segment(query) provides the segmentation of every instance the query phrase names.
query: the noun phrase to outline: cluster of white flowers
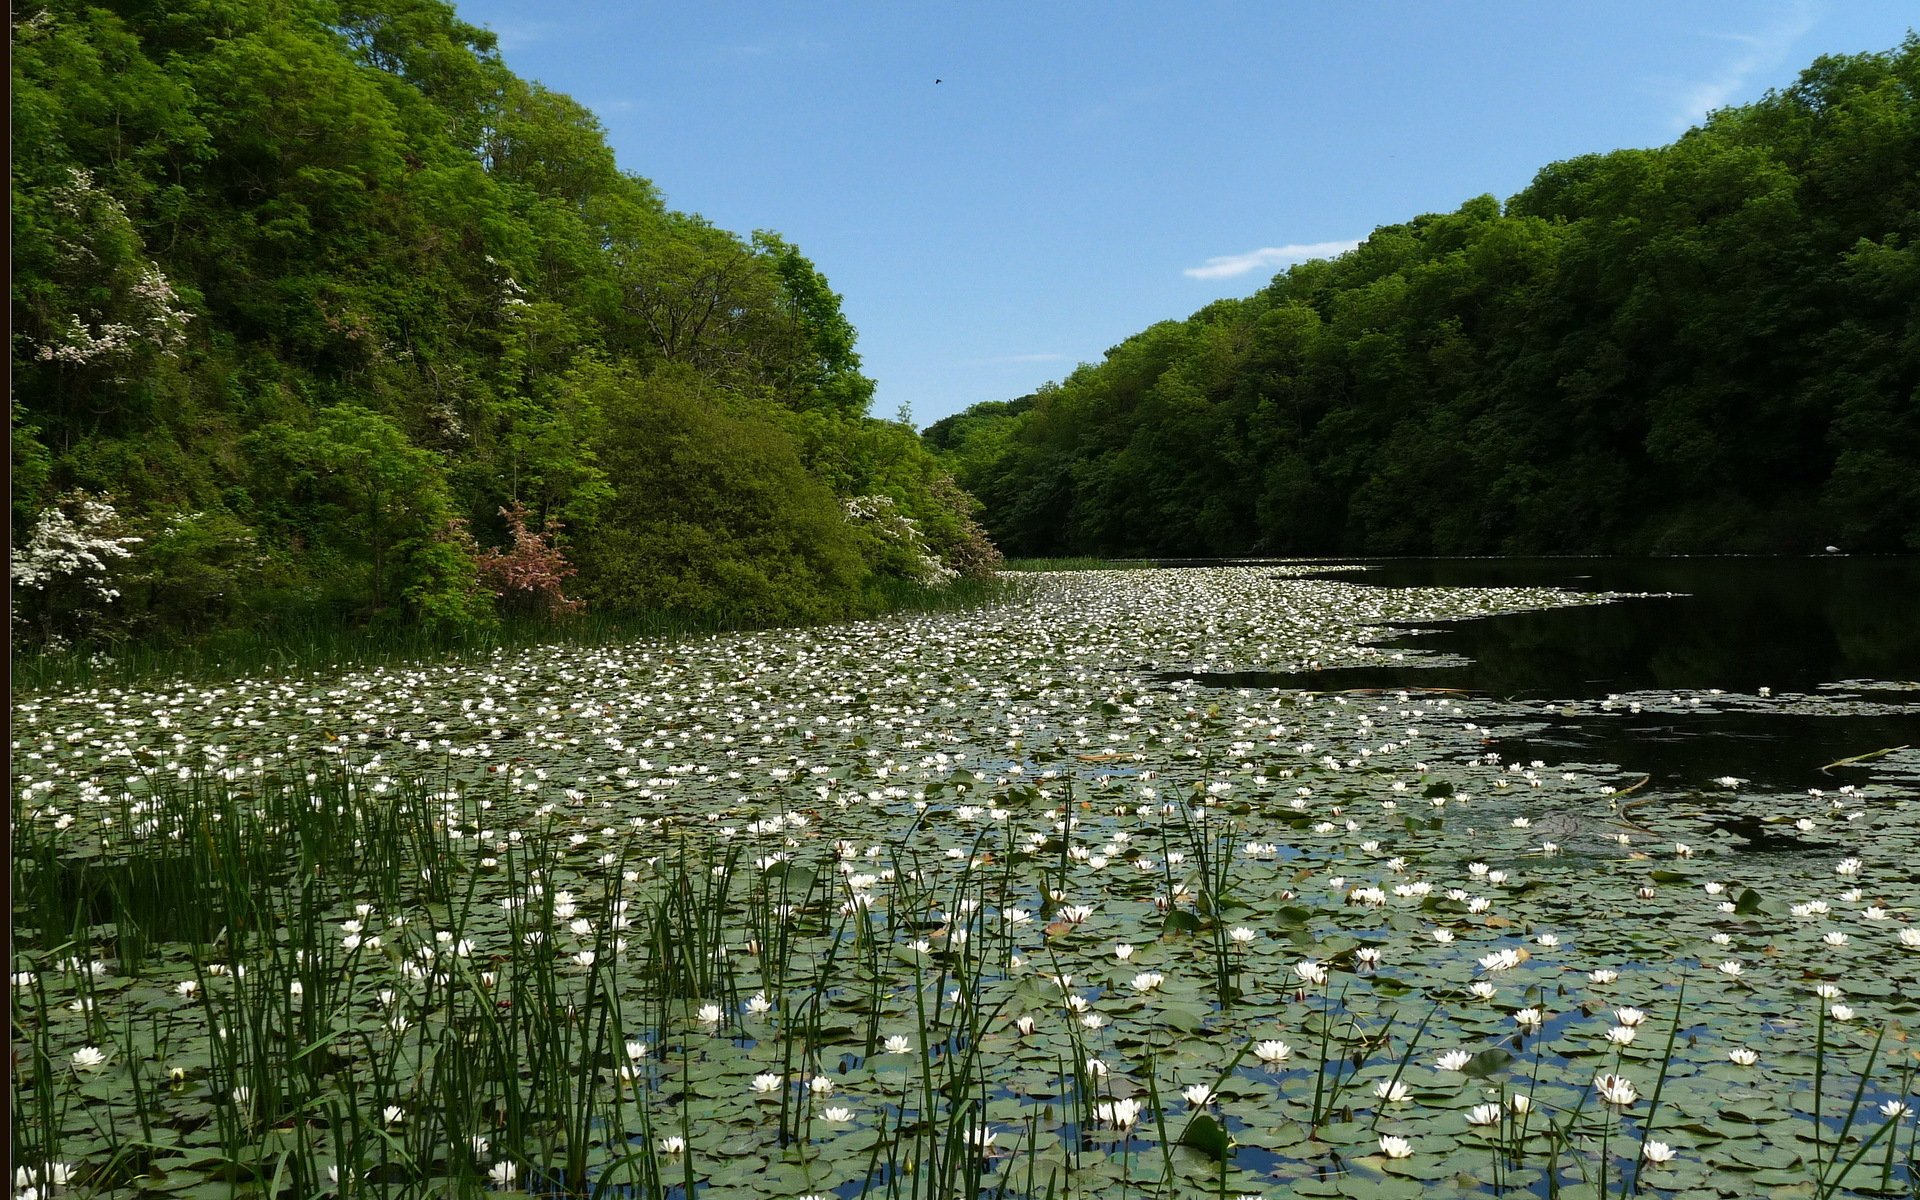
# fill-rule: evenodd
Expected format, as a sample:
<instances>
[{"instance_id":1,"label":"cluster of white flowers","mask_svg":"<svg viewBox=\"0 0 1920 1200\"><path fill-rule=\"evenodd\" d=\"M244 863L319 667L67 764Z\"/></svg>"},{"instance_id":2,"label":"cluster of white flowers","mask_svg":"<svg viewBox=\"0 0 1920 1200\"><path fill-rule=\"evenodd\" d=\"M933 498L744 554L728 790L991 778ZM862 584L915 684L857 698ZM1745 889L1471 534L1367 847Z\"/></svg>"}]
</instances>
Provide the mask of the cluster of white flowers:
<instances>
[{"instance_id":1,"label":"cluster of white flowers","mask_svg":"<svg viewBox=\"0 0 1920 1200\"><path fill-rule=\"evenodd\" d=\"M110 560L131 558L131 546L141 543L142 538L112 534L118 515L110 502L77 491L41 513L24 545L14 547L9 563L14 587L41 590L62 579L84 576L91 600L109 604L121 594L109 584Z\"/></svg>"},{"instance_id":2,"label":"cluster of white flowers","mask_svg":"<svg viewBox=\"0 0 1920 1200\"><path fill-rule=\"evenodd\" d=\"M82 366L117 361L149 348L171 355L193 315L178 304L180 300L165 275L153 263L146 263L126 290L127 314L125 320L108 320L96 312L89 318L71 314L50 341L39 345L35 355L40 361ZM90 227L128 223L124 209L118 200L96 187L89 171L70 167L70 184L55 190L50 200L57 208ZM62 250L75 263L96 263L97 257L90 247L75 243L65 243Z\"/></svg>"},{"instance_id":3,"label":"cluster of white flowers","mask_svg":"<svg viewBox=\"0 0 1920 1200\"><path fill-rule=\"evenodd\" d=\"M920 534L916 521L899 511L892 498L882 495L866 495L846 498L843 508L850 521L870 528L884 540L903 547L914 559L920 581L934 587L942 587L956 579L959 573L935 555Z\"/></svg>"}]
</instances>

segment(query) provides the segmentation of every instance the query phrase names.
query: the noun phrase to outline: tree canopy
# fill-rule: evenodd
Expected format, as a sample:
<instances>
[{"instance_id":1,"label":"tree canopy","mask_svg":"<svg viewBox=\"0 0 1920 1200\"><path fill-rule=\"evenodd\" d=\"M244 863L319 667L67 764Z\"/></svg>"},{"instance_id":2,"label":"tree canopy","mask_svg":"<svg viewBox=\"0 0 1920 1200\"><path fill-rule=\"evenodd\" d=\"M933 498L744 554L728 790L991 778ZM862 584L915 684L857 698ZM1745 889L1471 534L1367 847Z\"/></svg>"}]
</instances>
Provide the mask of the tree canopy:
<instances>
[{"instance_id":1,"label":"tree canopy","mask_svg":"<svg viewBox=\"0 0 1920 1200\"><path fill-rule=\"evenodd\" d=\"M1011 552L1030 554L1717 552L1920 549L1920 38L1889 52L1819 59L1793 87L1720 111L1667 147L1590 155L1550 165L1504 206L1490 196L1376 231L1351 253L1290 268L1257 294L1148 328L1034 397L975 408L930 428L925 436L985 505L988 531Z\"/></svg>"},{"instance_id":2,"label":"tree canopy","mask_svg":"<svg viewBox=\"0 0 1920 1200\"><path fill-rule=\"evenodd\" d=\"M695 608L767 619L860 612L898 561L848 507L869 494L888 497L935 555L983 562L971 505L908 428L866 415L872 394L837 294L801 250L771 230L741 236L668 206L648 180L620 169L592 112L509 71L488 32L463 22L440 0L198 0L161 4L36 0L13 9L13 533L16 547L101 504L133 552L101 563L125 577L110 605L72 598L99 588L19 588L24 631L46 637L164 635L312 613L328 619L467 625L489 619L479 564L533 527L561 531L547 549L578 564L577 592L603 608Z\"/></svg>"}]
</instances>

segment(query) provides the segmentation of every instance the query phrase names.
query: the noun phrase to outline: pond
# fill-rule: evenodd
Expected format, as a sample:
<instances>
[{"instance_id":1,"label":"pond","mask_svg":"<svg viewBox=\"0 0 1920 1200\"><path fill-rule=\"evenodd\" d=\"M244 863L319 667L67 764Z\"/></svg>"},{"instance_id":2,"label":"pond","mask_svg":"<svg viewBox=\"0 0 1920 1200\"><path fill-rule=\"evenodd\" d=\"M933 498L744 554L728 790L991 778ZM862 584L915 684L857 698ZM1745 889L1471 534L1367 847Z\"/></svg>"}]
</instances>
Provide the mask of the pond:
<instances>
[{"instance_id":1,"label":"pond","mask_svg":"<svg viewBox=\"0 0 1920 1200\"><path fill-rule=\"evenodd\" d=\"M1730 775L1754 792L1800 792L1878 776L1910 786L1920 783L1920 753L1887 755L1838 767L1833 764L1894 747L1920 748L1920 559L1823 556L1810 558L1514 559L1385 560L1309 575L1379 587L1550 586L1617 597L1607 604L1528 610L1469 620L1420 623L1377 644L1408 655L1395 663L1295 673L1241 673L1218 678L1217 683L1322 689L1447 687L1505 703L1524 722L1503 722L1499 745L1511 757L1614 765L1626 777L1646 776L1655 792L1709 789Z\"/></svg>"},{"instance_id":2,"label":"pond","mask_svg":"<svg viewBox=\"0 0 1920 1200\"><path fill-rule=\"evenodd\" d=\"M1913 716L1903 628L1865 604L1821 657L1780 649L1759 674L1661 643L1679 616L1627 633L1604 622L1689 602L1623 593L1684 591L1677 577L1589 561L1570 565L1261 565L1041 574L1019 599L965 613L342 671L14 697L15 1158L20 1182L109 1195L697 1195L716 1200L802 1196L1456 1195L1903 1195L1912 1192L1920 977L1920 812L1905 751L1870 757ZM1740 724L1831 721L1850 733L1772 761L1764 738L1737 752ZM1655 757L1653 730L1734 743L1723 758Z\"/></svg>"}]
</instances>

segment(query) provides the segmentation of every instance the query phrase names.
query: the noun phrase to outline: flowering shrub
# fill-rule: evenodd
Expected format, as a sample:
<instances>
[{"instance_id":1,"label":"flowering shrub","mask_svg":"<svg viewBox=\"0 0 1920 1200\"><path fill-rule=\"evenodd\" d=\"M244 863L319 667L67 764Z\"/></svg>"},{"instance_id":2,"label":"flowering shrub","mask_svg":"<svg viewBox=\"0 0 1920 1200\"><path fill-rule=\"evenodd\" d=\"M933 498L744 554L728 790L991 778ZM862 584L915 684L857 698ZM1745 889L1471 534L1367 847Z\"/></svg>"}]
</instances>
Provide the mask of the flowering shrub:
<instances>
[{"instance_id":1,"label":"flowering shrub","mask_svg":"<svg viewBox=\"0 0 1920 1200\"><path fill-rule=\"evenodd\" d=\"M555 541L563 525L559 520L548 516L539 532L527 528L525 505L518 501L498 512L507 521L512 538L511 549L489 548L477 558L480 580L508 610L537 612L550 617L582 611L585 602L564 596L562 582L577 573Z\"/></svg>"},{"instance_id":2,"label":"flowering shrub","mask_svg":"<svg viewBox=\"0 0 1920 1200\"><path fill-rule=\"evenodd\" d=\"M123 203L96 185L90 172L70 166L68 183L50 192L48 202L59 215L71 221L79 239L56 238L56 245L68 266L96 290L103 282L112 298L109 311L97 307L55 318L34 353L39 361L75 367L103 367L115 372L146 353L173 354L192 315L182 306L170 282L156 265L128 251L121 262L106 266L110 259L93 241L137 241Z\"/></svg>"},{"instance_id":3,"label":"flowering shrub","mask_svg":"<svg viewBox=\"0 0 1920 1200\"><path fill-rule=\"evenodd\" d=\"M973 517L980 503L961 488L951 475L942 473L929 482L928 491L931 498L945 509L951 526L948 538L939 549L944 561L961 576L978 579L993 576L1003 562L1003 556L989 539L986 531Z\"/></svg>"},{"instance_id":4,"label":"flowering shrub","mask_svg":"<svg viewBox=\"0 0 1920 1200\"><path fill-rule=\"evenodd\" d=\"M960 575L933 553L922 536L916 522L900 511L892 499L883 495L866 495L846 498L844 508L848 519L875 539L881 548L881 566L934 587L943 587Z\"/></svg>"},{"instance_id":5,"label":"flowering shrub","mask_svg":"<svg viewBox=\"0 0 1920 1200\"><path fill-rule=\"evenodd\" d=\"M40 514L26 540L11 551L10 568L16 625L36 625L44 642L57 645L67 634L93 632L122 593L115 585L116 561L129 559L141 538L126 534L120 516L108 499L77 490L62 497Z\"/></svg>"}]
</instances>

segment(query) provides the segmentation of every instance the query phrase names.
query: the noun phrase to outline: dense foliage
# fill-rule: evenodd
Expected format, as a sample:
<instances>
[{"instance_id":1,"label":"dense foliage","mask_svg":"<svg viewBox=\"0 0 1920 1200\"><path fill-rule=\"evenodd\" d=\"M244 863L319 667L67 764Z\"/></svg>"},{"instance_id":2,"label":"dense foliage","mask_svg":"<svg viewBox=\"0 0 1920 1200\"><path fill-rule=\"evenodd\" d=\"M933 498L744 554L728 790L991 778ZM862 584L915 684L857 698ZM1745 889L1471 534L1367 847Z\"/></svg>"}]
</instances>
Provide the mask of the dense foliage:
<instances>
[{"instance_id":1,"label":"dense foliage","mask_svg":"<svg viewBox=\"0 0 1920 1200\"><path fill-rule=\"evenodd\" d=\"M440 0L197 0L100 6L53 0L13 10L13 512L16 633L47 641L189 634L289 618L471 626L491 621L496 605L565 611L556 573L578 566L568 592L604 609L683 609L758 621L840 614L873 606L904 551L848 514L846 503L884 496L906 520L913 545L960 567L992 563L970 507L906 425L866 417L871 392L836 294L801 251L769 231L743 238L668 207L647 180L618 170L595 116L570 99L512 75L486 32L463 23ZM502 582L501 548L545 582Z\"/></svg>"},{"instance_id":2,"label":"dense foliage","mask_svg":"<svg viewBox=\"0 0 1920 1200\"><path fill-rule=\"evenodd\" d=\"M995 540L1017 554L1817 551L1828 543L1863 552L1920 549L1920 38L1884 54L1820 58L1793 86L1745 107L1723 109L1667 147L1590 155L1549 166L1504 206L1484 195L1455 211L1380 229L1346 256L1292 267L1259 293L1146 329L1060 383L1019 401L978 406L927 431L982 502Z\"/></svg>"}]
</instances>

